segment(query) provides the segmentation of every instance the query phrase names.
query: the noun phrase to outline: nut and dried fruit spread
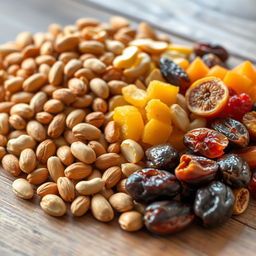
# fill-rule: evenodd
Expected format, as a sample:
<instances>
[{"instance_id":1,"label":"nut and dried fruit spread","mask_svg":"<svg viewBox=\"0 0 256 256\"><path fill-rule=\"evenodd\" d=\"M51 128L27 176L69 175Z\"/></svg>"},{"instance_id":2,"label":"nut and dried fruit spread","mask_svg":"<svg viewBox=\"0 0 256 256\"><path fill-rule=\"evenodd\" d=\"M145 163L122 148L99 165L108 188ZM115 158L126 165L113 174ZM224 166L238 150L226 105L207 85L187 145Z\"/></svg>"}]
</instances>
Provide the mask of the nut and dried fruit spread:
<instances>
[{"instance_id":1,"label":"nut and dried fruit spread","mask_svg":"<svg viewBox=\"0 0 256 256\"><path fill-rule=\"evenodd\" d=\"M122 17L112 17L108 25L91 18L81 18L73 25L63 26L52 24L46 33L21 32L14 41L0 46L0 157L4 170L16 178L12 186L16 196L28 200L36 196L41 198L40 205L44 212L55 217L69 213L75 216L83 216L90 210L96 220L108 223L120 214L118 222L123 230L136 231L145 226L151 232L164 235L181 231L198 218L205 227L213 227L223 224L234 214L241 214L246 210L251 195L256 198L256 173L249 170L256 167L256 111L256 69L248 60L229 70L226 65L229 54L225 48L215 43L200 42L191 47L171 43L169 36L158 34L149 24L141 23L138 31L131 26L128 20Z\"/></svg>"}]
</instances>

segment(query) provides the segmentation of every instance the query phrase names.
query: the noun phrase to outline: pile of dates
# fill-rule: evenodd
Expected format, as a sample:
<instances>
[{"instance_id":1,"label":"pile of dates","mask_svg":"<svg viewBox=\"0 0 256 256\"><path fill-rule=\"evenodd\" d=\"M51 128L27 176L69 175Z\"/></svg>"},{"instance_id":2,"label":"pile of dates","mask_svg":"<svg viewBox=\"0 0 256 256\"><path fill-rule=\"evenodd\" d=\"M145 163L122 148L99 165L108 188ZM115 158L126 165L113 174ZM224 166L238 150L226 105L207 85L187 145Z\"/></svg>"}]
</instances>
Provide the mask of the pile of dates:
<instances>
[{"instance_id":1,"label":"pile of dates","mask_svg":"<svg viewBox=\"0 0 256 256\"><path fill-rule=\"evenodd\" d=\"M254 146L249 147L250 137L248 130L244 124L238 121L228 118L214 119L207 128L199 128L191 130L184 135L184 144L187 148L186 152L180 153L171 145L167 143L154 146L146 150L146 158L147 168L141 169L129 176L126 182L126 191L138 202L146 205L144 216L145 225L148 230L154 233L163 235L175 233L185 228L197 219L205 227L216 227L226 222L231 216L243 213L246 209L248 205L250 194L249 189L254 196L256 193L256 173L252 175L250 168L246 160L247 150Z\"/></svg>"}]
</instances>

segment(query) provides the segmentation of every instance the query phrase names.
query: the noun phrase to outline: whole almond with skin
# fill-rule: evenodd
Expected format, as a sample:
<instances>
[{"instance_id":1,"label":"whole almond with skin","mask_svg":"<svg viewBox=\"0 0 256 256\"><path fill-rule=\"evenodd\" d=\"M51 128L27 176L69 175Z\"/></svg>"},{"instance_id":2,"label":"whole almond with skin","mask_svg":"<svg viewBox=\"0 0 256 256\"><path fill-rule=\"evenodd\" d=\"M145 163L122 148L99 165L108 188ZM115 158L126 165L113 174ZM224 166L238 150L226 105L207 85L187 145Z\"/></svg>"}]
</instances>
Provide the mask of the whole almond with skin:
<instances>
[{"instance_id":1,"label":"whole almond with skin","mask_svg":"<svg viewBox=\"0 0 256 256\"><path fill-rule=\"evenodd\" d=\"M51 99L46 102L45 103L43 107L43 110L46 112L54 114L57 113L61 112L64 108L64 104L59 100L55 99Z\"/></svg>"},{"instance_id":2,"label":"whole almond with skin","mask_svg":"<svg viewBox=\"0 0 256 256\"><path fill-rule=\"evenodd\" d=\"M74 158L71 152L71 150L69 146L64 145L64 146L59 147L57 151L57 155L62 162L63 164L67 166L72 164L74 162Z\"/></svg>"},{"instance_id":3,"label":"whole almond with skin","mask_svg":"<svg viewBox=\"0 0 256 256\"><path fill-rule=\"evenodd\" d=\"M35 74L34 74L29 77L24 81L23 86L22 86L24 91L30 92L34 92L38 90L45 84L46 80L45 75L44 77L41 73L37 73Z\"/></svg>"},{"instance_id":4,"label":"whole almond with skin","mask_svg":"<svg viewBox=\"0 0 256 256\"><path fill-rule=\"evenodd\" d=\"M9 121L9 115L6 113L0 113L0 134L3 134L4 135L8 133L9 131L9 124L8 119Z\"/></svg>"},{"instance_id":5,"label":"whole almond with skin","mask_svg":"<svg viewBox=\"0 0 256 256\"><path fill-rule=\"evenodd\" d=\"M105 148L104 147L100 142L96 141L90 141L88 144L88 146L92 148L94 151L97 157L103 154L107 153Z\"/></svg>"},{"instance_id":6,"label":"whole almond with skin","mask_svg":"<svg viewBox=\"0 0 256 256\"><path fill-rule=\"evenodd\" d=\"M26 130L29 136L30 135L35 140L40 142L45 140L46 138L46 131L44 127L40 122L33 120L28 122Z\"/></svg>"},{"instance_id":7,"label":"whole almond with skin","mask_svg":"<svg viewBox=\"0 0 256 256\"><path fill-rule=\"evenodd\" d=\"M111 188L113 187L120 181L122 174L120 167L116 166L113 166L104 171L102 178L105 182L105 187L107 188Z\"/></svg>"},{"instance_id":8,"label":"whole almond with skin","mask_svg":"<svg viewBox=\"0 0 256 256\"><path fill-rule=\"evenodd\" d=\"M36 156L39 162L44 163L46 163L49 157L54 156L56 151L56 146L54 142L52 140L48 139L46 140L45 140L39 144L36 150Z\"/></svg>"},{"instance_id":9,"label":"whole almond with skin","mask_svg":"<svg viewBox=\"0 0 256 256\"><path fill-rule=\"evenodd\" d=\"M84 108L90 106L93 100L93 99L92 95L88 94L86 94L84 95L79 97L78 96L76 100L72 105L73 107L78 108Z\"/></svg>"},{"instance_id":10,"label":"whole almond with skin","mask_svg":"<svg viewBox=\"0 0 256 256\"><path fill-rule=\"evenodd\" d=\"M72 59L65 65L64 69L64 73L68 79L69 78L72 77L76 71L80 69L82 66L82 62L80 60L76 59Z\"/></svg>"},{"instance_id":11,"label":"whole almond with skin","mask_svg":"<svg viewBox=\"0 0 256 256\"><path fill-rule=\"evenodd\" d=\"M61 147L62 146L68 146L68 143L63 136L61 136L59 137L54 139L54 142L57 148Z\"/></svg>"},{"instance_id":12,"label":"whole almond with skin","mask_svg":"<svg viewBox=\"0 0 256 256\"><path fill-rule=\"evenodd\" d=\"M40 186L37 189L37 196L38 194L41 198L42 197L48 194L57 194L58 192L58 188L56 183L54 182L48 182L44 183Z\"/></svg>"},{"instance_id":13,"label":"whole almond with skin","mask_svg":"<svg viewBox=\"0 0 256 256\"><path fill-rule=\"evenodd\" d=\"M86 115L86 112L84 110L80 109L75 109L77 110L74 110L67 115L66 122L66 126L71 129L76 125L82 122L84 119Z\"/></svg>"},{"instance_id":14,"label":"whole almond with skin","mask_svg":"<svg viewBox=\"0 0 256 256\"><path fill-rule=\"evenodd\" d=\"M7 139L6 136L2 135L0 135L0 146L4 147L4 145L5 147L7 143Z\"/></svg>"},{"instance_id":15,"label":"whole almond with skin","mask_svg":"<svg viewBox=\"0 0 256 256\"><path fill-rule=\"evenodd\" d=\"M24 79L20 77L13 77L9 79L4 82L4 86L5 90L10 92L12 93L20 91L22 88L22 86Z\"/></svg>"},{"instance_id":16,"label":"whole almond with skin","mask_svg":"<svg viewBox=\"0 0 256 256\"><path fill-rule=\"evenodd\" d=\"M121 212L125 212L133 209L133 200L131 196L125 193L120 192L112 195L109 199L109 201L112 206L116 211Z\"/></svg>"},{"instance_id":17,"label":"whole almond with skin","mask_svg":"<svg viewBox=\"0 0 256 256\"><path fill-rule=\"evenodd\" d=\"M37 113L43 110L43 107L46 102L47 102L48 98L47 94L44 92L40 92L42 91L38 92L32 97L32 98L30 102L30 106L34 112L35 113Z\"/></svg>"},{"instance_id":18,"label":"whole almond with skin","mask_svg":"<svg viewBox=\"0 0 256 256\"><path fill-rule=\"evenodd\" d=\"M120 153L120 148L121 150L120 143L119 142L115 142L115 143L110 144L107 149L107 152L110 153Z\"/></svg>"},{"instance_id":19,"label":"whole almond with skin","mask_svg":"<svg viewBox=\"0 0 256 256\"><path fill-rule=\"evenodd\" d=\"M56 61L52 67L51 68L49 72L48 77L49 83L55 86L58 85L60 85L63 79L64 65L62 61Z\"/></svg>"},{"instance_id":20,"label":"whole almond with skin","mask_svg":"<svg viewBox=\"0 0 256 256\"><path fill-rule=\"evenodd\" d=\"M111 221L114 217L114 212L111 206L105 197L100 194L97 194L93 196L91 202L91 208L93 216L98 220L103 222L107 222Z\"/></svg>"},{"instance_id":21,"label":"whole almond with skin","mask_svg":"<svg viewBox=\"0 0 256 256\"><path fill-rule=\"evenodd\" d=\"M10 112L11 116L12 115L16 114L26 119L29 119L33 117L34 113L33 109L27 104L23 103L18 103L20 104L15 104L15 105L11 107Z\"/></svg>"},{"instance_id":22,"label":"whole almond with skin","mask_svg":"<svg viewBox=\"0 0 256 256\"><path fill-rule=\"evenodd\" d=\"M90 82L90 88L93 93L98 97L105 99L107 99L109 96L109 88L107 84L103 79L97 78L93 78Z\"/></svg>"},{"instance_id":23,"label":"whole almond with skin","mask_svg":"<svg viewBox=\"0 0 256 256\"><path fill-rule=\"evenodd\" d=\"M86 41L80 42L79 46L79 50L83 53L85 53L100 54L104 53L104 44L100 42L92 40L88 41Z\"/></svg>"},{"instance_id":24,"label":"whole almond with skin","mask_svg":"<svg viewBox=\"0 0 256 256\"><path fill-rule=\"evenodd\" d=\"M19 33L16 37L16 44L19 48L23 48L33 43L33 35L29 32L23 32Z\"/></svg>"},{"instance_id":25,"label":"whole almond with skin","mask_svg":"<svg viewBox=\"0 0 256 256\"><path fill-rule=\"evenodd\" d=\"M118 192L122 192L128 194L128 192L127 192L125 184L127 179L122 179L117 183L116 188Z\"/></svg>"},{"instance_id":26,"label":"whole almond with skin","mask_svg":"<svg viewBox=\"0 0 256 256\"><path fill-rule=\"evenodd\" d=\"M35 119L41 123L44 124L48 124L52 121L53 117L50 113L46 112L40 112L36 114Z\"/></svg>"},{"instance_id":27,"label":"whole almond with skin","mask_svg":"<svg viewBox=\"0 0 256 256\"><path fill-rule=\"evenodd\" d=\"M33 97L33 93L29 92L21 91L22 92L17 92L13 94L12 93L11 100L12 102L17 103L23 103L28 104L32 98Z\"/></svg>"},{"instance_id":28,"label":"whole almond with skin","mask_svg":"<svg viewBox=\"0 0 256 256\"><path fill-rule=\"evenodd\" d=\"M85 121L90 124L98 128L102 126L105 120L104 115L102 112L93 112L89 113L85 118Z\"/></svg>"},{"instance_id":29,"label":"whole almond with skin","mask_svg":"<svg viewBox=\"0 0 256 256\"><path fill-rule=\"evenodd\" d=\"M76 187L75 187L79 194L84 195L91 195L99 192L104 187L104 183L105 183L103 179L99 178L95 178L88 181L79 181L76 185Z\"/></svg>"},{"instance_id":30,"label":"whole almond with skin","mask_svg":"<svg viewBox=\"0 0 256 256\"><path fill-rule=\"evenodd\" d=\"M8 155L3 156L2 161L2 165L4 169L12 175L16 177L17 175L18 177L21 172L21 170L19 166L19 161L17 157L11 154L6 154Z\"/></svg>"},{"instance_id":31,"label":"whole almond with skin","mask_svg":"<svg viewBox=\"0 0 256 256\"><path fill-rule=\"evenodd\" d=\"M21 130L25 129L26 126L26 122L21 116L17 115L11 115L9 118L9 122L12 127L17 130Z\"/></svg>"},{"instance_id":32,"label":"whole almond with skin","mask_svg":"<svg viewBox=\"0 0 256 256\"><path fill-rule=\"evenodd\" d=\"M13 102L0 102L0 113L9 113L11 108L13 107L15 103Z\"/></svg>"},{"instance_id":33,"label":"whole almond with skin","mask_svg":"<svg viewBox=\"0 0 256 256\"><path fill-rule=\"evenodd\" d=\"M133 173L138 170L142 168L141 166L133 163L123 163L122 165L121 163L121 168L122 172L125 177L128 177Z\"/></svg>"},{"instance_id":34,"label":"whole almond with skin","mask_svg":"<svg viewBox=\"0 0 256 256\"><path fill-rule=\"evenodd\" d=\"M79 217L85 214L89 210L90 206L90 197L88 196L79 196L72 202L71 207L71 213L75 216Z\"/></svg>"},{"instance_id":35,"label":"whole almond with skin","mask_svg":"<svg viewBox=\"0 0 256 256\"><path fill-rule=\"evenodd\" d=\"M88 176L92 173L92 166L84 163L82 162L76 162L66 167L66 169L64 171L65 176L69 178L70 179L76 180L80 180Z\"/></svg>"},{"instance_id":36,"label":"whole almond with skin","mask_svg":"<svg viewBox=\"0 0 256 256\"><path fill-rule=\"evenodd\" d=\"M16 138L12 139L9 140L7 144L7 151L15 155L20 155L21 151L26 148L34 148L36 144L35 140L30 136L28 135L21 135Z\"/></svg>"},{"instance_id":37,"label":"whole almond with skin","mask_svg":"<svg viewBox=\"0 0 256 256\"><path fill-rule=\"evenodd\" d=\"M104 134L106 139L109 143L113 143L118 141L120 139L121 135L120 128L116 122L115 121L111 121L109 122L108 122L104 130Z\"/></svg>"},{"instance_id":38,"label":"whole almond with skin","mask_svg":"<svg viewBox=\"0 0 256 256\"><path fill-rule=\"evenodd\" d=\"M110 90L110 93L113 95L121 95L122 93L122 88L126 87L127 86L129 85L125 82L120 80L112 80L108 82L108 86Z\"/></svg>"},{"instance_id":39,"label":"whole almond with skin","mask_svg":"<svg viewBox=\"0 0 256 256\"><path fill-rule=\"evenodd\" d=\"M63 199L64 200L68 202L72 202L75 198L75 188L73 183L69 178L65 177L59 177L57 181L57 185L59 193Z\"/></svg>"},{"instance_id":40,"label":"whole almond with skin","mask_svg":"<svg viewBox=\"0 0 256 256\"><path fill-rule=\"evenodd\" d=\"M52 216L58 217L62 216L66 213L67 209L67 208L64 202L59 196L52 194L48 194L43 197L40 203L41 208L48 214Z\"/></svg>"},{"instance_id":41,"label":"whole almond with skin","mask_svg":"<svg viewBox=\"0 0 256 256\"><path fill-rule=\"evenodd\" d=\"M19 178L14 181L12 185L13 191L17 196L23 199L31 199L33 197L34 193L32 185L25 179L21 178Z\"/></svg>"},{"instance_id":42,"label":"whole almond with skin","mask_svg":"<svg viewBox=\"0 0 256 256\"><path fill-rule=\"evenodd\" d=\"M84 123L80 123L73 127L72 131L75 137L80 140L95 140L99 139L101 135L101 131L96 127L90 124Z\"/></svg>"},{"instance_id":43,"label":"whole almond with skin","mask_svg":"<svg viewBox=\"0 0 256 256\"><path fill-rule=\"evenodd\" d=\"M119 223L121 228L126 231L136 231L140 230L143 226L143 215L136 211L129 211L121 214L118 220Z\"/></svg>"},{"instance_id":44,"label":"whole almond with skin","mask_svg":"<svg viewBox=\"0 0 256 256\"><path fill-rule=\"evenodd\" d=\"M110 188L103 187L101 191L100 192L101 196L102 195L107 199L109 199L114 193L114 191Z\"/></svg>"},{"instance_id":45,"label":"whole almond with skin","mask_svg":"<svg viewBox=\"0 0 256 256\"><path fill-rule=\"evenodd\" d=\"M53 92L52 97L55 99L59 100L63 103L67 105L71 104L72 103L76 100L76 95L72 92L73 91L67 88L60 88L62 89L58 89Z\"/></svg>"},{"instance_id":46,"label":"whole almond with skin","mask_svg":"<svg viewBox=\"0 0 256 256\"><path fill-rule=\"evenodd\" d=\"M80 96L78 95L82 96L87 92L88 88L87 87L87 83L86 85L85 80L80 79L76 78L71 78L73 79L70 79L68 83L68 87L74 94Z\"/></svg>"},{"instance_id":47,"label":"whole almond with skin","mask_svg":"<svg viewBox=\"0 0 256 256\"><path fill-rule=\"evenodd\" d=\"M85 68L88 68L92 70L93 72L97 74L101 74L105 72L106 70L106 66L103 62L96 58L91 58L86 60L85 60L83 64L84 69Z\"/></svg>"},{"instance_id":48,"label":"whole almond with skin","mask_svg":"<svg viewBox=\"0 0 256 256\"><path fill-rule=\"evenodd\" d=\"M38 168L36 169L30 173L28 174L27 179L31 184L38 185L43 183L48 179L49 173L47 169L48 168Z\"/></svg>"},{"instance_id":49,"label":"whole almond with skin","mask_svg":"<svg viewBox=\"0 0 256 256\"><path fill-rule=\"evenodd\" d=\"M47 131L49 137L55 138L59 137L63 132L65 128L65 125L66 115L62 113L56 115L51 122L48 127L48 133Z\"/></svg>"},{"instance_id":50,"label":"whole almond with skin","mask_svg":"<svg viewBox=\"0 0 256 256\"><path fill-rule=\"evenodd\" d=\"M73 49L78 45L79 41L79 37L76 35L69 35L67 36L61 37L56 40L56 42L55 47L58 52L65 52Z\"/></svg>"},{"instance_id":51,"label":"whole almond with skin","mask_svg":"<svg viewBox=\"0 0 256 256\"><path fill-rule=\"evenodd\" d=\"M20 155L19 162L20 169L24 172L29 174L30 173L35 169L37 163L36 156L33 150L28 148L22 151Z\"/></svg>"},{"instance_id":52,"label":"whole almond with skin","mask_svg":"<svg viewBox=\"0 0 256 256\"><path fill-rule=\"evenodd\" d=\"M57 182L58 178L60 177L64 177L64 167L61 162L59 158L55 156L53 156L49 158L47 162L47 167L50 175L53 181Z\"/></svg>"},{"instance_id":53,"label":"whole almond with skin","mask_svg":"<svg viewBox=\"0 0 256 256\"><path fill-rule=\"evenodd\" d=\"M93 163L96 159L96 155L92 148L79 141L75 142L74 141L71 145L71 151L74 156L79 160L87 164L89 164Z\"/></svg>"},{"instance_id":54,"label":"whole almond with skin","mask_svg":"<svg viewBox=\"0 0 256 256\"><path fill-rule=\"evenodd\" d=\"M68 144L70 144L70 146L73 142L80 141L76 138L75 138L71 130L66 130L64 133L64 137Z\"/></svg>"},{"instance_id":55,"label":"whole almond with skin","mask_svg":"<svg viewBox=\"0 0 256 256\"><path fill-rule=\"evenodd\" d=\"M121 164L121 159L120 155L119 155L115 153L105 153L107 154L103 154L98 157L97 158L95 164L96 167L101 170L105 170L110 167Z\"/></svg>"}]
</instances>

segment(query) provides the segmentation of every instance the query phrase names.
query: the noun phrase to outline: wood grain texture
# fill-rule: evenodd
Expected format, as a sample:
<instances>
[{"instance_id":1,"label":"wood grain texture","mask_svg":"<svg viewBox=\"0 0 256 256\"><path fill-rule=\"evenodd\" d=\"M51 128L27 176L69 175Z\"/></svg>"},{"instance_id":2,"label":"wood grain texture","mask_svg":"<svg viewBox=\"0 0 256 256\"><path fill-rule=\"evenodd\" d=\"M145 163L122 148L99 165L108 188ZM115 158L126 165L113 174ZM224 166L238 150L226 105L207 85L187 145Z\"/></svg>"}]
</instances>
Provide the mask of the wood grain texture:
<instances>
[{"instance_id":1,"label":"wood grain texture","mask_svg":"<svg viewBox=\"0 0 256 256\"><path fill-rule=\"evenodd\" d=\"M61 218L54 218L43 213L39 206L39 197L27 201L17 198L12 192L11 184L13 179L4 170L0 168L0 256L29 256L34 255L47 256L51 255L60 256L72 255L73 256L90 255L111 256L127 255L146 256L166 255L181 256L225 256L229 255L236 256L244 255L248 256L255 255L256 246L255 242L256 234L256 204L254 200L245 214L234 218L221 227L211 230L207 230L195 224L183 232L167 237L154 236L144 230L133 233L128 233L121 230L116 221L106 224L101 223L92 218L90 214L80 218L73 218L69 215ZM0 37L1 43L14 39L17 33L25 30L33 32L45 31L50 23L59 23L63 25L73 23L76 18L86 16L98 18L106 22L112 14L81 1L57 0L22 0L0 1L1 32ZM192 42L172 35L173 42L190 44ZM240 62L242 58L232 57L230 61L232 65Z\"/></svg>"}]
</instances>

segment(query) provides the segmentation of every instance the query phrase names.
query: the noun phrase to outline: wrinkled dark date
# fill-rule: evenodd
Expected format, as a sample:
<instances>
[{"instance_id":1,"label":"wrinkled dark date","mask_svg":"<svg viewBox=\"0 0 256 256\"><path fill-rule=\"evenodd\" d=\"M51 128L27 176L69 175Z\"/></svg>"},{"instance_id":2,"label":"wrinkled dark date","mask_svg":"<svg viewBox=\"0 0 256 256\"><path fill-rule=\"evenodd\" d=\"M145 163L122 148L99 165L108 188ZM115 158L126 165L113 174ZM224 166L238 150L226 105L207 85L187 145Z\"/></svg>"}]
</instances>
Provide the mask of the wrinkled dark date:
<instances>
[{"instance_id":1,"label":"wrinkled dark date","mask_svg":"<svg viewBox=\"0 0 256 256\"><path fill-rule=\"evenodd\" d=\"M207 54L211 53L217 56L224 62L228 59L229 55L226 49L224 48L220 45L212 42L208 43L199 42L195 44L193 48L196 55L201 57Z\"/></svg>"},{"instance_id":2,"label":"wrinkled dark date","mask_svg":"<svg viewBox=\"0 0 256 256\"><path fill-rule=\"evenodd\" d=\"M197 191L194 204L194 211L196 215L201 219L204 226L207 227L214 227L222 224L228 220L231 217L235 201L234 195L231 189L226 185L219 181L215 181L205 187L199 188Z\"/></svg>"},{"instance_id":3,"label":"wrinkled dark date","mask_svg":"<svg viewBox=\"0 0 256 256\"><path fill-rule=\"evenodd\" d=\"M235 154L227 154L218 159L219 171L222 181L226 184L234 188L239 188L247 186L249 182L251 177L251 173L250 168L246 161L242 159L242 158Z\"/></svg>"},{"instance_id":4,"label":"wrinkled dark date","mask_svg":"<svg viewBox=\"0 0 256 256\"><path fill-rule=\"evenodd\" d=\"M182 202L189 203L189 204L193 203L195 198L196 192L198 187L196 186L192 186L186 183L182 182L181 181L182 189L182 190L180 194L180 198Z\"/></svg>"},{"instance_id":5,"label":"wrinkled dark date","mask_svg":"<svg viewBox=\"0 0 256 256\"><path fill-rule=\"evenodd\" d=\"M214 120L211 124L211 127L215 130L225 135L233 145L236 145L242 147L246 147L249 143L249 135L248 131L244 125L240 122L236 120L229 118L222 118Z\"/></svg>"},{"instance_id":6,"label":"wrinkled dark date","mask_svg":"<svg viewBox=\"0 0 256 256\"><path fill-rule=\"evenodd\" d=\"M216 65L223 66L224 66L224 65L220 58L217 56L213 54L210 53L208 54L203 55L202 59L206 65L210 68Z\"/></svg>"},{"instance_id":7,"label":"wrinkled dark date","mask_svg":"<svg viewBox=\"0 0 256 256\"><path fill-rule=\"evenodd\" d=\"M147 229L152 232L158 234L165 235L175 233L182 230L192 223L195 217L191 210L190 206L189 206L178 201L172 200L174 201L165 201L155 202L151 204L146 208L144 218L145 224Z\"/></svg>"},{"instance_id":8,"label":"wrinkled dark date","mask_svg":"<svg viewBox=\"0 0 256 256\"><path fill-rule=\"evenodd\" d=\"M150 167L169 171L173 171L176 166L178 165L179 161L179 153L174 147L167 143L163 144L160 144L156 146L153 146L148 149L147 149L145 153L148 161L147 162L147 166Z\"/></svg>"},{"instance_id":9,"label":"wrinkled dark date","mask_svg":"<svg viewBox=\"0 0 256 256\"><path fill-rule=\"evenodd\" d=\"M252 175L251 179L249 183L248 188L252 196L256 199L256 171L254 171Z\"/></svg>"},{"instance_id":10,"label":"wrinkled dark date","mask_svg":"<svg viewBox=\"0 0 256 256\"><path fill-rule=\"evenodd\" d=\"M166 171L150 168L142 169L135 172L127 178L126 185L126 190L136 201L141 202L149 202L153 201L157 199L170 198L175 196L181 191L181 186L179 182L174 175Z\"/></svg>"},{"instance_id":11,"label":"wrinkled dark date","mask_svg":"<svg viewBox=\"0 0 256 256\"><path fill-rule=\"evenodd\" d=\"M206 128L198 128L191 130L184 135L184 137L183 141L185 146L190 150L195 153L198 153L208 158L216 158L224 154L224 150L228 145L229 142L226 136L214 130Z\"/></svg>"},{"instance_id":12,"label":"wrinkled dark date","mask_svg":"<svg viewBox=\"0 0 256 256\"><path fill-rule=\"evenodd\" d=\"M214 180L217 172L218 170L218 165L216 161L208 159L204 157L192 155L189 155L183 154L180 159L180 163L176 169L175 170L176 177L181 181L189 184L198 185L205 183L207 183Z\"/></svg>"}]
</instances>

